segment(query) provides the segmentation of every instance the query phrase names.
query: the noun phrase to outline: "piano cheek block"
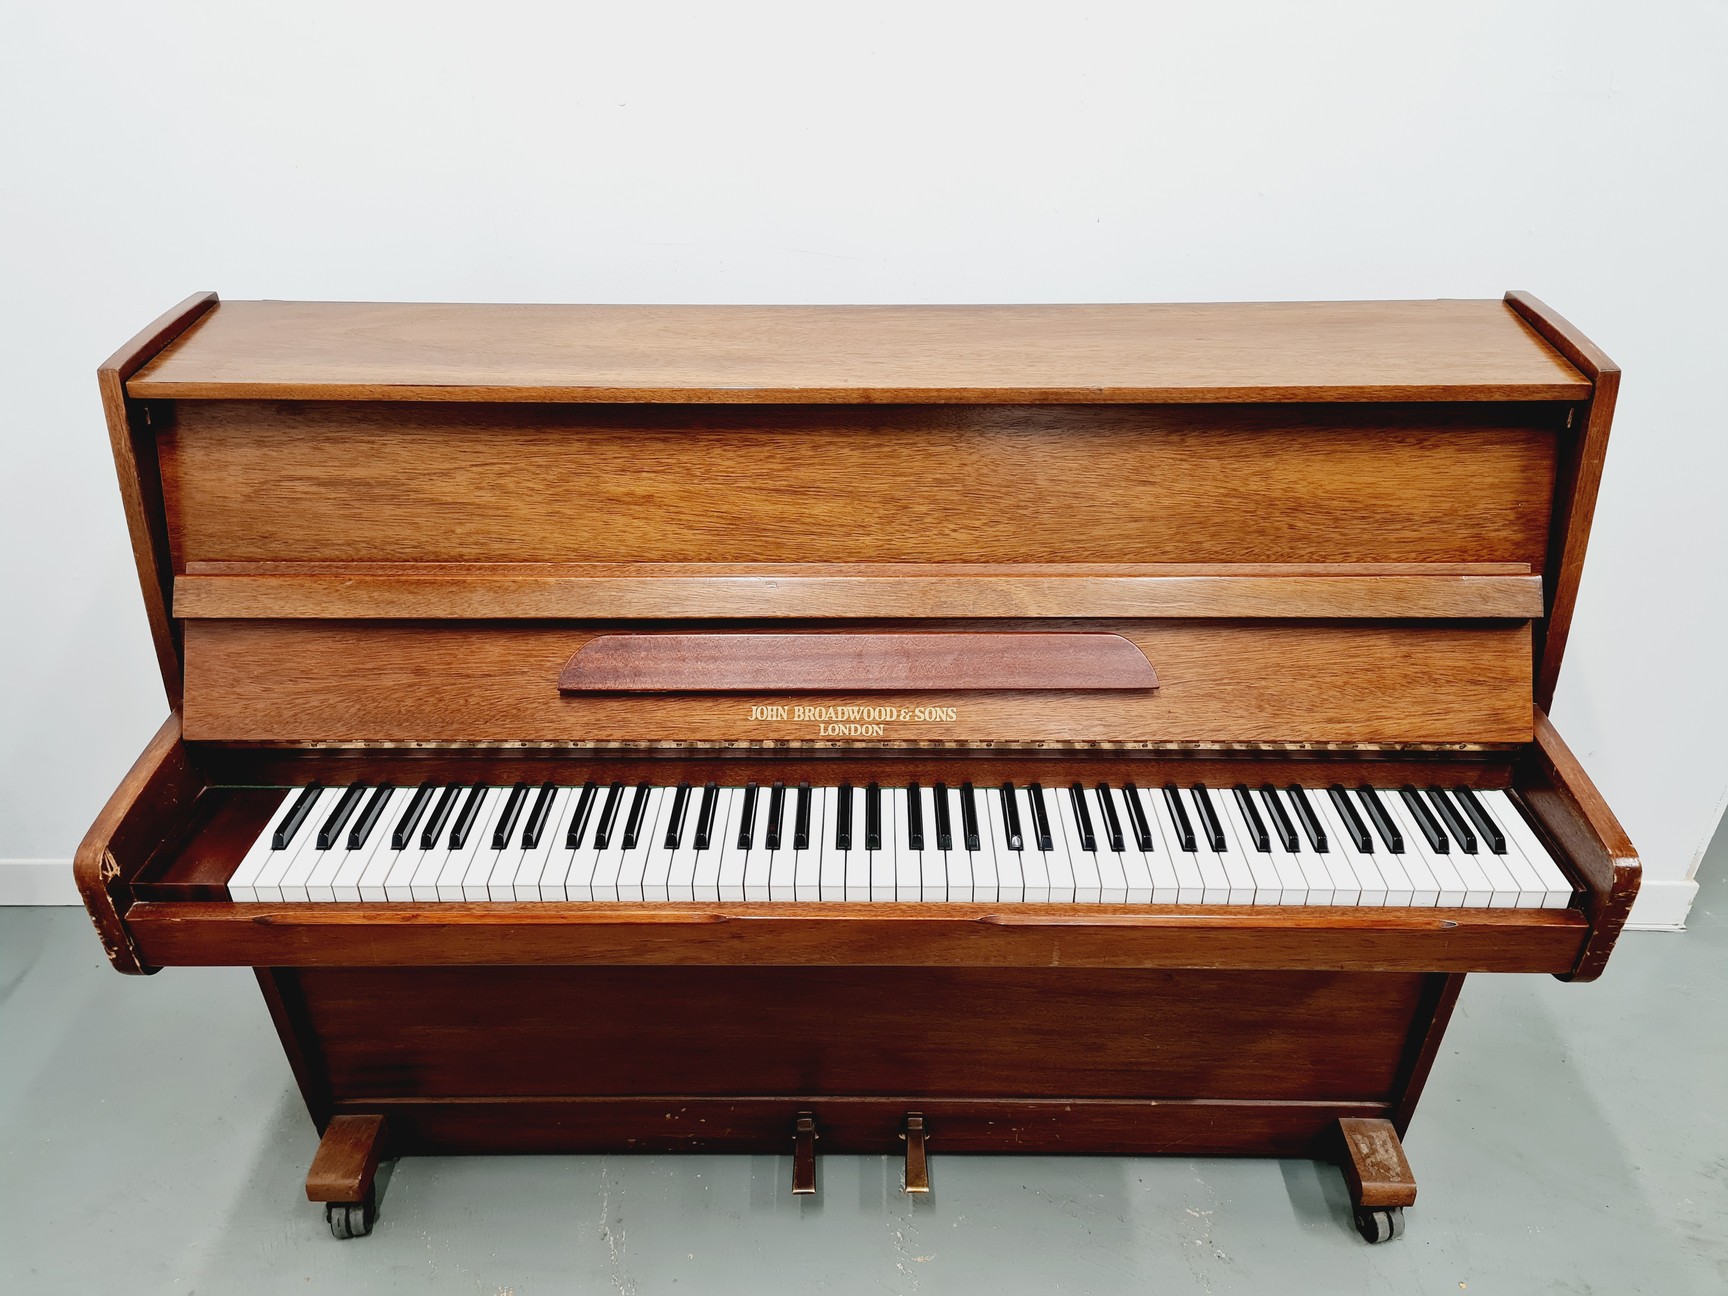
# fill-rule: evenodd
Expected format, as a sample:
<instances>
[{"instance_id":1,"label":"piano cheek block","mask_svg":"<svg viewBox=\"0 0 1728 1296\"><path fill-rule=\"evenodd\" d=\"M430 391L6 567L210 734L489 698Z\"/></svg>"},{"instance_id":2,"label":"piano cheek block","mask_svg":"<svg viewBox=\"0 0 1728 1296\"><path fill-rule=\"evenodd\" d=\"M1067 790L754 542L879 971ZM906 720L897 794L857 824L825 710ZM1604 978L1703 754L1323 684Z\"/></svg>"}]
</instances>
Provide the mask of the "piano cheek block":
<instances>
[{"instance_id":1,"label":"piano cheek block","mask_svg":"<svg viewBox=\"0 0 1728 1296\"><path fill-rule=\"evenodd\" d=\"M839 692L1156 690L1159 676L1141 649L1122 635L1109 632L968 631L804 632L630 633L600 635L581 647L564 667L557 684L561 693Z\"/></svg>"}]
</instances>

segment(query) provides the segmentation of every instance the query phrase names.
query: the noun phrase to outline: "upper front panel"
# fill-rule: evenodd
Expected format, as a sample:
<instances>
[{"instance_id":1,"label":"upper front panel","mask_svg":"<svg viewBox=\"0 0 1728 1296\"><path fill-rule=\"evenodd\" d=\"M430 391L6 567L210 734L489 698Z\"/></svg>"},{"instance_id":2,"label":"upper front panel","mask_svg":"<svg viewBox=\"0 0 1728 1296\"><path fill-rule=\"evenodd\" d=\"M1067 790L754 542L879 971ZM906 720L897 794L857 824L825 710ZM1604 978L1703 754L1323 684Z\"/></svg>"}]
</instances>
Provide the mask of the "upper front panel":
<instances>
[{"instance_id":1,"label":"upper front panel","mask_svg":"<svg viewBox=\"0 0 1728 1296\"><path fill-rule=\"evenodd\" d=\"M856 402L1131 402L1382 400L1576 400L1589 398L1591 384L1500 301L1460 301L1046 306L613 306L241 302L224 302L207 312L126 383L132 398L659 401L717 403Z\"/></svg>"},{"instance_id":2,"label":"upper front panel","mask_svg":"<svg viewBox=\"0 0 1728 1296\"><path fill-rule=\"evenodd\" d=\"M158 420L163 490L176 570L207 562L623 563L1514 564L1539 572L1546 547L1562 408L1543 402L1402 405L714 407L185 401Z\"/></svg>"}]
</instances>

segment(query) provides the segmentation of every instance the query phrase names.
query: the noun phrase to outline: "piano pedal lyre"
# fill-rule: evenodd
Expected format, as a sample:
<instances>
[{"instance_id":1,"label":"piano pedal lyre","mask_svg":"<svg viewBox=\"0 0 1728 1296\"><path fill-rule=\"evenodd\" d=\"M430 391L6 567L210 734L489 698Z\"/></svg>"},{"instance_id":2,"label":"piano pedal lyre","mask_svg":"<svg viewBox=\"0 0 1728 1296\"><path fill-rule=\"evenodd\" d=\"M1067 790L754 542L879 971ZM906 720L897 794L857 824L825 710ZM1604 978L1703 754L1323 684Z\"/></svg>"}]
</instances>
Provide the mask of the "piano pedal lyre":
<instances>
[{"instance_id":1,"label":"piano pedal lyre","mask_svg":"<svg viewBox=\"0 0 1728 1296\"><path fill-rule=\"evenodd\" d=\"M794 1195L813 1195L817 1192L815 1145L817 1135L813 1114L809 1112L801 1112L795 1121L792 1191Z\"/></svg>"},{"instance_id":2,"label":"piano pedal lyre","mask_svg":"<svg viewBox=\"0 0 1728 1296\"><path fill-rule=\"evenodd\" d=\"M908 1113L904 1130L899 1136L905 1143L904 1191L909 1194L927 1194L931 1192L926 1149L928 1133L922 1113Z\"/></svg>"}]
</instances>

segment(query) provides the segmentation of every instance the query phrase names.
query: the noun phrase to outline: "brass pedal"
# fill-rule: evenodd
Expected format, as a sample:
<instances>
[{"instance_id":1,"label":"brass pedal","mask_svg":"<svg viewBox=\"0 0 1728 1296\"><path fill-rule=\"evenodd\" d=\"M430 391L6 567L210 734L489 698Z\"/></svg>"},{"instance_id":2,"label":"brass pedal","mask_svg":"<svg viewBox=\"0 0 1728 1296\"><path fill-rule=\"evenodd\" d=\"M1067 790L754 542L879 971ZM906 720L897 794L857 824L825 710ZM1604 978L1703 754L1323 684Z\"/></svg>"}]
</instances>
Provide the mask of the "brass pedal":
<instances>
[{"instance_id":1,"label":"brass pedal","mask_svg":"<svg viewBox=\"0 0 1728 1296\"><path fill-rule=\"evenodd\" d=\"M795 1125L792 1193L796 1195L813 1195L817 1190L815 1150L814 1146L817 1135L813 1115L807 1112L798 1115Z\"/></svg>"},{"instance_id":2,"label":"brass pedal","mask_svg":"<svg viewBox=\"0 0 1728 1296\"><path fill-rule=\"evenodd\" d=\"M919 1113L908 1113L905 1130L900 1136L906 1143L905 1158L904 1191L910 1194L926 1194L930 1192L930 1186L926 1148L927 1132L923 1116Z\"/></svg>"}]
</instances>

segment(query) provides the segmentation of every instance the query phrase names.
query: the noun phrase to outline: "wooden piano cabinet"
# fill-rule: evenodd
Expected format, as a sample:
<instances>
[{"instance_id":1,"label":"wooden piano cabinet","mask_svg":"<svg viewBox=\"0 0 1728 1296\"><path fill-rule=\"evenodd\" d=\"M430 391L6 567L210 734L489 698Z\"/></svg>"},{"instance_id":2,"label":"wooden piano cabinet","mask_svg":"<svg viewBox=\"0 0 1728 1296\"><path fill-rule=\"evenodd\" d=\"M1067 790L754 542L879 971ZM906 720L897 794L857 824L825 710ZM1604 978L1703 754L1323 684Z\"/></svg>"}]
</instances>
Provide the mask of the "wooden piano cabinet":
<instances>
[{"instance_id":1,"label":"wooden piano cabinet","mask_svg":"<svg viewBox=\"0 0 1728 1296\"><path fill-rule=\"evenodd\" d=\"M1326 1155L1340 1117L1385 1118L1404 1131L1462 977L1456 975L1172 970L1128 972L1069 969L483 967L479 968L277 969L259 972L288 1050L315 1121L363 1113L387 1118L391 1153L682 1150L784 1152L799 1111L815 1114L825 1151L896 1152L908 1110L923 1112L941 1151Z\"/></svg>"},{"instance_id":2,"label":"wooden piano cabinet","mask_svg":"<svg viewBox=\"0 0 1728 1296\"><path fill-rule=\"evenodd\" d=\"M1401 1144L1468 972L1540 972L1583 982L1601 974L1638 890L1639 864L1624 831L1544 714L1568 636L1620 371L1539 300L1015 307L610 307L228 302L188 297L104 363L98 381L169 716L79 846L74 874L111 964L129 974L175 965L252 967L321 1142L306 1188L339 1238L371 1230L381 1162L408 1154L652 1150L796 1152L794 1192L814 1191L822 1151L905 1155L909 1192L926 1184L925 1151L1314 1156L1341 1162L1364 1239L1395 1238L1416 1190ZM577 781L625 782L1138 783L1466 786L1507 791L1577 890L1559 909L983 903L263 903L230 901L227 883L288 786Z\"/></svg>"}]
</instances>

